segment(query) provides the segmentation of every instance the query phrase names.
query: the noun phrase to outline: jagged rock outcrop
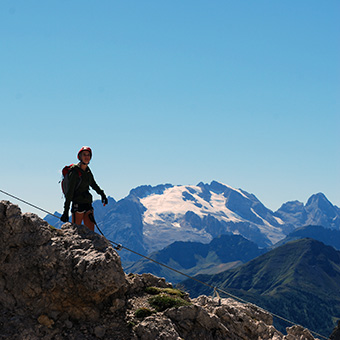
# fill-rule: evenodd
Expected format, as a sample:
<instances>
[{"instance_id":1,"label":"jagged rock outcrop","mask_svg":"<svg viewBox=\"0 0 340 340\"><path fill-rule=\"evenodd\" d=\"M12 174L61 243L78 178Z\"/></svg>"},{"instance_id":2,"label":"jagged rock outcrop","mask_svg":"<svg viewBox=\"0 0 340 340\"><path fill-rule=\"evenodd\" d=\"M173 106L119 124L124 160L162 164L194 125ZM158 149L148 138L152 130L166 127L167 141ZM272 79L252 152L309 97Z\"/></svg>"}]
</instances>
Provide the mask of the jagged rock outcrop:
<instances>
[{"instance_id":1,"label":"jagged rock outcrop","mask_svg":"<svg viewBox=\"0 0 340 340\"><path fill-rule=\"evenodd\" d=\"M23 307L30 308L33 313L41 314L47 311L65 311L71 316L84 319L88 318L93 319L98 317L100 308L105 299L120 290L126 285L125 276L120 263L119 257L108 241L91 232L87 228L72 226L68 222L61 231L53 228L33 214L21 215L21 211L17 206L9 204L0 204L0 211L0 291L0 301L6 308Z\"/></svg>"},{"instance_id":2,"label":"jagged rock outcrop","mask_svg":"<svg viewBox=\"0 0 340 340\"><path fill-rule=\"evenodd\" d=\"M196 299L192 300L193 305L169 309L161 316L151 316L147 318L136 327L136 331L142 340L149 340L157 338L155 335L160 335L159 339L169 339L174 340L185 339L224 340L222 339L236 340L243 339L256 340L260 339L291 340L313 340L314 338L309 331L299 326L294 326L287 329L287 335L283 335L272 326L272 316L268 313L250 304L243 304L231 299L221 299L219 302L205 296L201 296Z\"/></svg>"},{"instance_id":3,"label":"jagged rock outcrop","mask_svg":"<svg viewBox=\"0 0 340 340\"><path fill-rule=\"evenodd\" d=\"M171 284L162 279L149 274L137 275L124 275L118 254L106 239L90 231L85 227L67 223L58 231L34 214L22 214L18 207L4 200L0 204L0 339L29 340L42 339L46 340L107 339L127 340L181 339L245 339L310 340L314 339L308 331L296 326L288 330L288 335L283 335L273 327L271 315L252 305L242 304L230 299L222 299L219 305L216 300L203 296L193 300L181 292L181 298L175 298L171 296L176 293ZM171 308L167 306L161 310L156 310L150 299L156 291L157 297L184 303ZM148 313L143 315L137 311Z\"/></svg>"}]
</instances>

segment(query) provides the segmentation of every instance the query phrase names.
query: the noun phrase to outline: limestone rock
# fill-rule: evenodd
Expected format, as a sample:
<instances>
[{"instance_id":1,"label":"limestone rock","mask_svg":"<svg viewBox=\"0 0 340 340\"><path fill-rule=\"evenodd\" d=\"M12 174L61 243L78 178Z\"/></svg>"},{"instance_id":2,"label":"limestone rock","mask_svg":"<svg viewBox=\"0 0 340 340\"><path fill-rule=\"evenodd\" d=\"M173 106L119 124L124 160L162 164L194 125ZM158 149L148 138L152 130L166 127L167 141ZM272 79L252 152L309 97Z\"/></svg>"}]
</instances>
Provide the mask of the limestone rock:
<instances>
[{"instance_id":1,"label":"limestone rock","mask_svg":"<svg viewBox=\"0 0 340 340\"><path fill-rule=\"evenodd\" d=\"M161 340L182 340L183 338L179 336L178 332L177 332L173 323L169 319L164 316L159 315L157 316L149 316L138 325L135 329L136 334L139 340L144 340L158 339Z\"/></svg>"},{"instance_id":2,"label":"limestone rock","mask_svg":"<svg viewBox=\"0 0 340 340\"><path fill-rule=\"evenodd\" d=\"M195 305L189 306L184 306L177 308L172 308L165 312L164 314L172 320L175 324L181 335L185 339L204 339L209 340L216 339L231 339L232 336L228 329L221 321L217 316L209 312L205 309L199 306Z\"/></svg>"},{"instance_id":3,"label":"limestone rock","mask_svg":"<svg viewBox=\"0 0 340 340\"><path fill-rule=\"evenodd\" d=\"M96 326L94 330L94 333L97 338L103 338L105 335L106 330L105 327L101 326Z\"/></svg>"},{"instance_id":4,"label":"limestone rock","mask_svg":"<svg viewBox=\"0 0 340 340\"><path fill-rule=\"evenodd\" d=\"M7 202L1 202L0 207L0 303L10 310L16 307L29 308L33 313L38 315L52 311L66 312L71 316L76 318L91 319L98 317L101 304L111 295L124 288L126 284L125 275L122 269L118 255L106 239L90 231L85 226L76 226L69 223L65 224L61 230L53 229L44 221L34 214L26 214L22 215L18 207Z\"/></svg>"},{"instance_id":5,"label":"limestone rock","mask_svg":"<svg viewBox=\"0 0 340 340\"><path fill-rule=\"evenodd\" d=\"M220 303L212 298L201 296L192 300L186 295L181 295L184 300L183 306L166 309L162 312L156 312L150 303L151 293L174 294L171 284L151 274L133 275L125 275L122 268L119 255L105 238L90 231L86 227L65 223L60 230L52 228L48 223L33 214L22 214L18 207L6 201L0 201L0 340L8 339L53 340L111 340L152 340L156 339L171 340L189 339L212 340L260 340L314 340L309 331L297 325L286 330L288 335L283 335L273 327L271 314L251 304L243 304L231 299L221 299ZM147 310L149 316L142 318L135 312L139 309ZM157 289L145 290L149 287L157 287Z\"/></svg>"},{"instance_id":6,"label":"limestone rock","mask_svg":"<svg viewBox=\"0 0 340 340\"><path fill-rule=\"evenodd\" d=\"M295 326L289 327L287 329L287 335L285 338L285 340L292 340L296 339L307 340L313 340L314 338L308 330L303 328L304 327L297 325L293 325Z\"/></svg>"},{"instance_id":7,"label":"limestone rock","mask_svg":"<svg viewBox=\"0 0 340 340\"><path fill-rule=\"evenodd\" d=\"M164 278L160 278L148 273L143 273L145 274L137 275L127 275L129 288L128 291L132 294L138 294L142 292L147 287L154 286L162 288L171 288L172 286L171 284L166 282Z\"/></svg>"},{"instance_id":8,"label":"limestone rock","mask_svg":"<svg viewBox=\"0 0 340 340\"><path fill-rule=\"evenodd\" d=\"M47 315L46 315L43 314L38 317L38 322L43 325L49 328L53 328L52 327L54 323L54 321L50 319Z\"/></svg>"}]
</instances>

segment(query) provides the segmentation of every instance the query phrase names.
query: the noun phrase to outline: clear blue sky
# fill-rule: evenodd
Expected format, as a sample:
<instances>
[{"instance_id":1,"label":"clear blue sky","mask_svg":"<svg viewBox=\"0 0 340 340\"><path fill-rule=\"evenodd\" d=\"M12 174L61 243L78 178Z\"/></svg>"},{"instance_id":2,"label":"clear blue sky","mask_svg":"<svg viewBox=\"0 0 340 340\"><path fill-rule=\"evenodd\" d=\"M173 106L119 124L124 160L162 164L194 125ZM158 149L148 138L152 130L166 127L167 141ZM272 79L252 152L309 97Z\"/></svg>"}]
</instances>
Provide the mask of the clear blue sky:
<instances>
[{"instance_id":1,"label":"clear blue sky","mask_svg":"<svg viewBox=\"0 0 340 340\"><path fill-rule=\"evenodd\" d=\"M340 2L336 0L199 1L131 1L1 0L0 5L0 97L2 158L0 172L0 188L53 212L62 211L63 203L59 183L61 167L76 161L76 153L83 144L91 146L94 154L91 167L97 181L107 194L118 200L126 196L132 188L141 185L166 183L189 185L216 180L255 194L269 209L276 210L286 201L297 200L304 202L314 193L323 192L333 204L340 206L340 99ZM20 204L23 211L37 211ZM0 199L9 199L1 193Z\"/></svg>"}]
</instances>

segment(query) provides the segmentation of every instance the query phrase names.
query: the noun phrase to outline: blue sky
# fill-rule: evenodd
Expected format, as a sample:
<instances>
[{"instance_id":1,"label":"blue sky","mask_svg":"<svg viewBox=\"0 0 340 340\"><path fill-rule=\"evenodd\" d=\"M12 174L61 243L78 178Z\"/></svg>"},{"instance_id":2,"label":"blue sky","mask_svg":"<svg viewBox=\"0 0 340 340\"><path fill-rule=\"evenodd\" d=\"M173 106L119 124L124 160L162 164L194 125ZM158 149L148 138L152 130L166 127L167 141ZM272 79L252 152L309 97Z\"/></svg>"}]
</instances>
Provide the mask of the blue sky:
<instances>
[{"instance_id":1,"label":"blue sky","mask_svg":"<svg viewBox=\"0 0 340 340\"><path fill-rule=\"evenodd\" d=\"M333 204L340 206L339 114L340 64L340 2L307 0L265 1L104 1L28 1L2 0L0 4L0 92L2 163L0 170L1 188L52 212L62 210L63 202L59 184L61 167L76 161L77 152L83 144L91 146L94 152L91 168L99 185L116 200L125 197L131 189L139 185L167 183L189 185L216 180L255 194L269 209L276 210L286 201L297 200L304 202L314 193L323 192ZM37 211L20 203L23 211ZM0 200L9 198L0 193Z\"/></svg>"}]
</instances>

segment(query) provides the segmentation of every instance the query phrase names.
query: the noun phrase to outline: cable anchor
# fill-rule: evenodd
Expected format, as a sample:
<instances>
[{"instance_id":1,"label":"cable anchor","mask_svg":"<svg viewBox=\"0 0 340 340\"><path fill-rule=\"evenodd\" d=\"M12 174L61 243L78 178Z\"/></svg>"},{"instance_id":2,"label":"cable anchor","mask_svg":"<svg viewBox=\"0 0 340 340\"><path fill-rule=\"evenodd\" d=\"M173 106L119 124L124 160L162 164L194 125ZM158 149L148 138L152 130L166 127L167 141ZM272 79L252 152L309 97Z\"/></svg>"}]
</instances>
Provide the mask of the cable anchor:
<instances>
[{"instance_id":1,"label":"cable anchor","mask_svg":"<svg viewBox=\"0 0 340 340\"><path fill-rule=\"evenodd\" d=\"M214 300L215 296L218 300L218 306L221 306L221 299L216 287L215 285L213 294L212 298Z\"/></svg>"},{"instance_id":2,"label":"cable anchor","mask_svg":"<svg viewBox=\"0 0 340 340\"><path fill-rule=\"evenodd\" d=\"M123 248L121 244L118 244L113 248L118 251L122 250L122 248Z\"/></svg>"}]
</instances>

